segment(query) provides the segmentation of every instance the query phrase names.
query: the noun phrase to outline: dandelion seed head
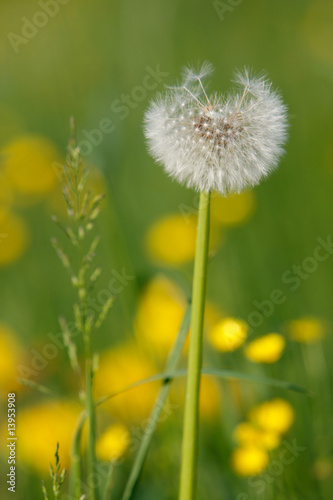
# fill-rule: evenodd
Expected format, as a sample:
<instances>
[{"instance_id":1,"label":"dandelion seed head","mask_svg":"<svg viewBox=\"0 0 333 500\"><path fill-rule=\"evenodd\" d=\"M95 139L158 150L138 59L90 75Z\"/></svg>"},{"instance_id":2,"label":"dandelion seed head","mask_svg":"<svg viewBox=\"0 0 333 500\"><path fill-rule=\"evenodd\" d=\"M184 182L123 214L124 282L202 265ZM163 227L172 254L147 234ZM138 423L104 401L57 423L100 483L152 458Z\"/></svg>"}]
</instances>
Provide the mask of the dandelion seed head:
<instances>
[{"instance_id":1,"label":"dandelion seed head","mask_svg":"<svg viewBox=\"0 0 333 500\"><path fill-rule=\"evenodd\" d=\"M238 193L246 187L255 185L277 167L287 136L287 110L279 94L271 89L271 84L264 76L252 77L247 69L235 74L236 91L226 95L214 94L208 96L204 87L204 80L212 71L211 64L205 63L198 72L188 68L184 70L182 85L172 88L152 102L145 116L145 132L150 152L157 161L162 164L166 172L179 182L199 191L209 191L214 190L224 195L230 192Z\"/></svg>"}]
</instances>

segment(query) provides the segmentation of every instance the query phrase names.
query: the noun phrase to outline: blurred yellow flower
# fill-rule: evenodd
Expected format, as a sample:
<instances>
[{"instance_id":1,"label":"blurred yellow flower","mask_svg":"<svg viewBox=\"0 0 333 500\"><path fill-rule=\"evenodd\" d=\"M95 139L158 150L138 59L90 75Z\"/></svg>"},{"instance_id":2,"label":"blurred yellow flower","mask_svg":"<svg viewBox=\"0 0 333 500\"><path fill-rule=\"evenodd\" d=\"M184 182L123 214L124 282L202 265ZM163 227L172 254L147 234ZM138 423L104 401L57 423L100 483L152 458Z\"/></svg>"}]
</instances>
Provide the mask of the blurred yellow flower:
<instances>
[{"instance_id":1,"label":"blurred yellow flower","mask_svg":"<svg viewBox=\"0 0 333 500\"><path fill-rule=\"evenodd\" d=\"M113 461L123 456L128 448L130 440L130 436L128 430L124 425L119 424L115 424L108 427L105 431L98 439L96 443L96 455L99 460L104 461Z\"/></svg>"},{"instance_id":2,"label":"blurred yellow flower","mask_svg":"<svg viewBox=\"0 0 333 500\"><path fill-rule=\"evenodd\" d=\"M0 399L6 397L8 392L17 391L20 387L17 381L18 376L17 369L23 358L23 351L16 336L16 334L10 326L4 323L0 322Z\"/></svg>"},{"instance_id":3,"label":"blurred yellow flower","mask_svg":"<svg viewBox=\"0 0 333 500\"><path fill-rule=\"evenodd\" d=\"M180 265L193 259L195 254L196 238L197 217L193 216L185 217L180 214L175 214L162 218L150 227L146 235L145 243L148 254L155 260L172 265Z\"/></svg>"},{"instance_id":4,"label":"blurred yellow flower","mask_svg":"<svg viewBox=\"0 0 333 500\"><path fill-rule=\"evenodd\" d=\"M247 221L252 215L255 209L256 203L255 196L252 191L246 191L232 196L224 197L217 194L212 194L211 207L211 218L213 223L215 223L227 226L234 226L239 225Z\"/></svg>"},{"instance_id":5,"label":"blurred yellow flower","mask_svg":"<svg viewBox=\"0 0 333 500\"><path fill-rule=\"evenodd\" d=\"M143 340L144 343L152 347L156 354L167 355L175 340L186 308L186 301L181 289L167 278L162 275L158 275L148 283L140 299L137 313L135 321L135 328L137 335L139 341Z\"/></svg>"},{"instance_id":6,"label":"blurred yellow flower","mask_svg":"<svg viewBox=\"0 0 333 500\"><path fill-rule=\"evenodd\" d=\"M300 36L306 41L314 56L318 57L322 62L333 63L333 54L331 48L333 44L333 32L332 27L333 7L332 2L325 0L318 0L309 4L300 27Z\"/></svg>"},{"instance_id":7,"label":"blurred yellow flower","mask_svg":"<svg viewBox=\"0 0 333 500\"><path fill-rule=\"evenodd\" d=\"M18 460L30 465L42 474L48 473L50 461L52 463L56 443L59 442L59 453L62 466L68 468L70 461L70 454L73 434L77 420L81 410L80 406L74 403L57 400L48 400L20 410L19 418L18 435L19 444L18 449Z\"/></svg>"},{"instance_id":8,"label":"blurred yellow flower","mask_svg":"<svg viewBox=\"0 0 333 500\"><path fill-rule=\"evenodd\" d=\"M317 459L313 466L313 473L316 478L320 481L323 481L333 476L333 462L331 458L327 457L325 458L321 458Z\"/></svg>"},{"instance_id":9,"label":"blurred yellow flower","mask_svg":"<svg viewBox=\"0 0 333 500\"><path fill-rule=\"evenodd\" d=\"M255 407L250 411L249 416L250 421L255 425L264 430L270 431L282 434L288 431L294 420L294 410L288 401L280 398L277 398L270 401L265 402Z\"/></svg>"},{"instance_id":10,"label":"blurred yellow flower","mask_svg":"<svg viewBox=\"0 0 333 500\"><path fill-rule=\"evenodd\" d=\"M0 218L0 267L11 263L19 259L25 251L28 245L29 237L29 232L24 220L17 216L8 212L7 214Z\"/></svg>"},{"instance_id":11,"label":"blurred yellow flower","mask_svg":"<svg viewBox=\"0 0 333 500\"><path fill-rule=\"evenodd\" d=\"M275 333L271 333L264 336L254 340L247 345L244 349L245 356L250 360L254 362L263 363L273 363L280 359L283 353L285 346L285 340L283 336L279 334Z\"/></svg>"},{"instance_id":12,"label":"blurred yellow flower","mask_svg":"<svg viewBox=\"0 0 333 500\"><path fill-rule=\"evenodd\" d=\"M122 389L135 382L151 376L156 373L156 368L139 349L134 343L128 343L116 347L101 354L100 363L94 379L95 390L97 399L98 398L113 394ZM148 383L115 396L103 404L103 409L115 417L126 422L137 422L141 423L149 414L153 406L157 393L158 383Z\"/></svg>"},{"instance_id":13,"label":"blurred yellow flower","mask_svg":"<svg viewBox=\"0 0 333 500\"><path fill-rule=\"evenodd\" d=\"M233 436L236 441L241 445L253 445L264 448L270 450L277 448L280 445L281 437L279 433L269 430L264 430L259 428L255 426L249 422L243 422L238 424L234 430Z\"/></svg>"},{"instance_id":14,"label":"blurred yellow flower","mask_svg":"<svg viewBox=\"0 0 333 500\"><path fill-rule=\"evenodd\" d=\"M281 435L289 429L294 420L294 412L292 407L287 401L278 398L273 400L265 402L253 408L249 414L249 421L242 422L234 428L233 436L240 446L234 450L232 457L232 465L236 473L243 476L250 476L261 473L267 466L269 462L269 456L267 451L272 450L278 447L281 441Z\"/></svg>"},{"instance_id":15,"label":"blurred yellow flower","mask_svg":"<svg viewBox=\"0 0 333 500\"><path fill-rule=\"evenodd\" d=\"M159 220L150 227L147 232L145 238L145 247L148 254L154 261L173 266L181 265L192 260L195 254L196 242L197 216L193 215L173 214ZM212 222L209 245L210 249L214 248L223 241L221 233L216 230L216 226Z\"/></svg>"},{"instance_id":16,"label":"blurred yellow flower","mask_svg":"<svg viewBox=\"0 0 333 500\"><path fill-rule=\"evenodd\" d=\"M224 352L233 351L240 347L246 339L247 334L248 330L248 326L246 322L242 320L235 319L235 318L228 317L221 320L210 329L209 334L209 340L213 347L220 351Z\"/></svg>"},{"instance_id":17,"label":"blurred yellow flower","mask_svg":"<svg viewBox=\"0 0 333 500\"><path fill-rule=\"evenodd\" d=\"M237 474L241 476L246 477L257 475L263 472L267 468L269 461L269 457L268 453L264 448L253 445L244 445L246 446L241 446L235 449L233 452L231 460L233 469Z\"/></svg>"},{"instance_id":18,"label":"blurred yellow flower","mask_svg":"<svg viewBox=\"0 0 333 500\"><path fill-rule=\"evenodd\" d=\"M59 157L58 151L52 142L48 139L41 136L25 135L17 138L5 146L0 153L3 155L3 167L13 187L18 193L29 197L31 201L36 201L36 196L46 195L55 187L57 180L56 172L52 164L58 161Z\"/></svg>"},{"instance_id":19,"label":"blurred yellow flower","mask_svg":"<svg viewBox=\"0 0 333 500\"><path fill-rule=\"evenodd\" d=\"M325 322L319 318L311 317L304 317L289 322L288 327L289 333L292 339L299 342L310 343L318 341L322 339L325 335L327 327Z\"/></svg>"}]
</instances>

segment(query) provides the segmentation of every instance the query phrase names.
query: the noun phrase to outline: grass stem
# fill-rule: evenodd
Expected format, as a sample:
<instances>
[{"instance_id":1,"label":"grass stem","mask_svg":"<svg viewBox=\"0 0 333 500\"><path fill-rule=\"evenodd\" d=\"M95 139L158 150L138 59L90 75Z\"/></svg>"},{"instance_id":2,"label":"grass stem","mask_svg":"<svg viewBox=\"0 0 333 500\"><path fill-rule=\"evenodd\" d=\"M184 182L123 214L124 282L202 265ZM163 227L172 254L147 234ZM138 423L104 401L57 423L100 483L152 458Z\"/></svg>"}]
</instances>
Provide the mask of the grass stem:
<instances>
[{"instance_id":1,"label":"grass stem","mask_svg":"<svg viewBox=\"0 0 333 500\"><path fill-rule=\"evenodd\" d=\"M86 360L86 408L88 419L88 430L87 463L88 481L93 483L93 479L95 472L96 457L95 454L95 442L96 438L95 433L95 408L93 398L93 392L92 388L93 384L93 374L92 361L91 356L87 355ZM90 496L91 500L99 500L99 496L98 487L92 486L91 489Z\"/></svg>"}]
</instances>

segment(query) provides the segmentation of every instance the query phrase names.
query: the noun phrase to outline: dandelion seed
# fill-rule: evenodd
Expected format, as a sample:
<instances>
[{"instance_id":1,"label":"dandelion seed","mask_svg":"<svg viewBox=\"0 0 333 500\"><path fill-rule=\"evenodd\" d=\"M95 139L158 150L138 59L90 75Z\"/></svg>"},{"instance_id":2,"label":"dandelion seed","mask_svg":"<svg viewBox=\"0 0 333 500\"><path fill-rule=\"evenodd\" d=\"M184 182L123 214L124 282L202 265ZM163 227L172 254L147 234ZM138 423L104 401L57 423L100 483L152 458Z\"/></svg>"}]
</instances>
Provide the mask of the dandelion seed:
<instances>
[{"instance_id":1,"label":"dandelion seed","mask_svg":"<svg viewBox=\"0 0 333 500\"><path fill-rule=\"evenodd\" d=\"M224 195L230 192L238 193L248 186L255 186L276 167L283 152L283 146L287 137L287 110L279 94L271 89L271 83L263 77L251 77L247 70L236 74L235 83L240 92L234 92L228 95L208 95L203 84L203 79L212 73L212 67L206 62L197 73L190 69L185 69L181 86L169 88L165 95L160 95L150 106L145 116L145 133L152 156L163 165L166 172L179 182L199 191L216 191Z\"/></svg>"}]
</instances>

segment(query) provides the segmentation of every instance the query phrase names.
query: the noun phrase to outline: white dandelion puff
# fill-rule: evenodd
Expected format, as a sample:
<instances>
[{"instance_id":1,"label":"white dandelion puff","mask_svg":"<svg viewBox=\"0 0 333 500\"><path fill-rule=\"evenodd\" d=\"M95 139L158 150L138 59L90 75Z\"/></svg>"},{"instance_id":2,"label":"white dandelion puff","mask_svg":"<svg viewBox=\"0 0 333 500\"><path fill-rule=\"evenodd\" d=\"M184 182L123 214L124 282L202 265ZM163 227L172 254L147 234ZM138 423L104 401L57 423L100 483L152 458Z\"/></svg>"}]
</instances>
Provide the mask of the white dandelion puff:
<instances>
[{"instance_id":1,"label":"white dandelion puff","mask_svg":"<svg viewBox=\"0 0 333 500\"><path fill-rule=\"evenodd\" d=\"M225 95L216 94L208 95L203 84L203 79L213 72L210 63L205 63L198 72L187 68L183 71L183 80L180 86L169 88L164 95L160 95L151 104L145 115L145 133L151 155L162 165L168 174L179 182L199 191L216 191L221 194L238 193L246 187L256 185L276 167L283 152L283 146L287 138L287 110L279 94L271 88L271 83L264 77L252 77L247 69L236 74L235 83L238 91Z\"/></svg>"}]
</instances>

